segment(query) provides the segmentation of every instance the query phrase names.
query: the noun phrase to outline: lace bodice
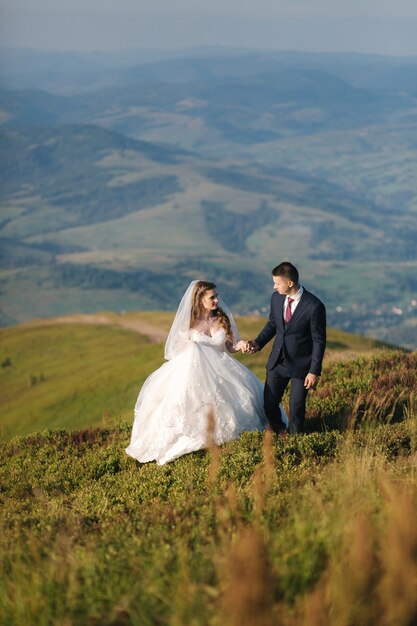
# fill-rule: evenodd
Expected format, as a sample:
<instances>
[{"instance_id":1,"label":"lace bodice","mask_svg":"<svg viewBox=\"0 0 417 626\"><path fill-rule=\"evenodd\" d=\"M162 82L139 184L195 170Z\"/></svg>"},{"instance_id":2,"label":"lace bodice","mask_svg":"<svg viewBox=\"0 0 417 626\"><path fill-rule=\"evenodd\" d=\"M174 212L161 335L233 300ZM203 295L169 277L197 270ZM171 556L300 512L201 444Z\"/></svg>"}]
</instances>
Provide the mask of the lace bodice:
<instances>
[{"instance_id":1,"label":"lace bodice","mask_svg":"<svg viewBox=\"0 0 417 626\"><path fill-rule=\"evenodd\" d=\"M203 332L193 328L190 331L190 337L192 341L199 344L203 344L218 348L220 350L225 350L226 336L225 331L222 327L216 331L213 336L209 336Z\"/></svg>"}]
</instances>

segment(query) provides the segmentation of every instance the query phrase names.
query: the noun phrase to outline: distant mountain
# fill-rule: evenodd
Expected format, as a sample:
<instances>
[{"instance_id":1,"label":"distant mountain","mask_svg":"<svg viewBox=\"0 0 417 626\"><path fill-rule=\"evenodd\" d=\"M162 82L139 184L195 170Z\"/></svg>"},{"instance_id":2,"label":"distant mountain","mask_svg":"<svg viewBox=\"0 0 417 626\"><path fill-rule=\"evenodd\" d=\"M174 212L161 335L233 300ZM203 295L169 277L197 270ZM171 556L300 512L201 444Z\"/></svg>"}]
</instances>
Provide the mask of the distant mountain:
<instances>
[{"instance_id":1,"label":"distant mountain","mask_svg":"<svg viewBox=\"0 0 417 626\"><path fill-rule=\"evenodd\" d=\"M109 86L128 77L130 69L142 72L142 77L154 82L179 82L212 78L233 78L277 71L299 69L325 72L348 82L354 86L366 89L378 89L392 91L399 87L415 95L417 57L391 57L380 55L349 53L315 53L307 52L237 49L218 46L202 46L187 49L167 50L144 49L103 52L68 52L46 51L24 48L10 48L0 47L0 80L4 87L23 89L42 89L75 93L77 89L92 90L105 80Z\"/></svg>"},{"instance_id":2,"label":"distant mountain","mask_svg":"<svg viewBox=\"0 0 417 626\"><path fill-rule=\"evenodd\" d=\"M64 114L72 114L74 110L74 104L66 97L54 94L50 94L41 90L23 90L25 91L0 89L0 119L3 126L20 126L25 125L40 126L49 126L59 124Z\"/></svg>"},{"instance_id":3,"label":"distant mountain","mask_svg":"<svg viewBox=\"0 0 417 626\"><path fill-rule=\"evenodd\" d=\"M373 334L394 343L417 347L415 292L417 221L417 151L415 79L417 60L353 55L312 55L292 53L196 50L189 56L164 54L155 62L132 66L136 52L117 55L70 55L58 56L22 54L9 62L9 73L0 70L4 84L24 85L26 68L34 63L31 89L0 89L1 265L2 323L82 310L149 308L174 308L189 279L200 276L217 280L237 312L266 309L271 289L270 269L281 259L290 258L300 266L304 283L325 299L331 323L345 329Z\"/></svg>"},{"instance_id":4,"label":"distant mountain","mask_svg":"<svg viewBox=\"0 0 417 626\"><path fill-rule=\"evenodd\" d=\"M397 90L391 93L381 92L354 87L345 81L319 70L281 69L251 75L230 77L208 74L199 62L184 63L157 64L124 70L119 75L119 83L103 87L100 82L97 90L81 95L68 97L48 94L38 90L22 91L0 90L0 118L4 126L66 124L98 124L135 138L142 138L146 132L150 140L160 142L172 142L185 148L207 153L224 141L239 146L265 142L290 136L358 128L369 125L400 122L415 122L415 97ZM168 76L183 77L177 82L166 82Z\"/></svg>"},{"instance_id":5,"label":"distant mountain","mask_svg":"<svg viewBox=\"0 0 417 626\"><path fill-rule=\"evenodd\" d=\"M214 56L195 55L124 67L112 67L107 54L107 66L85 55L67 53L55 56L45 53L25 51L9 51L0 65L0 79L5 87L0 92L0 121L7 125L27 124L88 123L104 125L124 134L140 138L146 133L153 133L149 140L163 142L165 130L169 141L200 152L210 150L222 140L243 145L269 141L290 135L356 128L371 124L416 122L417 59L395 59L365 55L315 55L300 53L258 53L217 51ZM209 132L217 133L214 138L207 137ZM181 134L178 130L185 127L186 132ZM31 91L21 91L26 85ZM55 93L45 95L42 90Z\"/></svg>"},{"instance_id":6,"label":"distant mountain","mask_svg":"<svg viewBox=\"0 0 417 626\"><path fill-rule=\"evenodd\" d=\"M23 188L33 196L42 198L42 205L53 206L56 213L53 230L116 219L142 208L159 204L180 189L176 177L156 175L142 178L126 185L112 183L114 172L98 164L113 152L136 154L158 164L176 163L180 155L184 156L185 152L168 147L159 147L125 137L95 126L60 126L60 128L11 130L0 135L0 158L3 196L5 200L15 198ZM48 229L52 226L47 220L42 227Z\"/></svg>"}]
</instances>

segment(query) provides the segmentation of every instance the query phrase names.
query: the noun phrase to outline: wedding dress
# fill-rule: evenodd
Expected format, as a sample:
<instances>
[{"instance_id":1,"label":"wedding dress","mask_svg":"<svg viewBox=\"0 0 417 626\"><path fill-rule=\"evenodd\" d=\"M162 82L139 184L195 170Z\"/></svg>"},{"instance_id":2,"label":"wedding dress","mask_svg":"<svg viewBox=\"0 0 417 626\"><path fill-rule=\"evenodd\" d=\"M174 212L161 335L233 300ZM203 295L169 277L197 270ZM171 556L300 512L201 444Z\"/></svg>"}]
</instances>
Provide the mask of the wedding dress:
<instances>
[{"instance_id":1,"label":"wedding dress","mask_svg":"<svg viewBox=\"0 0 417 626\"><path fill-rule=\"evenodd\" d=\"M154 460L161 465L187 453L205 448L208 443L208 417L210 410L214 416L214 438L217 445L236 438L244 431L265 429L267 422L263 407L263 385L255 375L227 352L225 329L219 328L210 336L198 330L189 328L191 294L195 281L193 281L184 296L167 340L165 355L169 360L147 378L141 390L135 406L135 416L130 443L126 450L127 454L143 463ZM239 336L232 316L225 304L221 303L222 308L228 315L232 325L234 344ZM283 423L288 424L286 415L281 408Z\"/></svg>"}]
</instances>

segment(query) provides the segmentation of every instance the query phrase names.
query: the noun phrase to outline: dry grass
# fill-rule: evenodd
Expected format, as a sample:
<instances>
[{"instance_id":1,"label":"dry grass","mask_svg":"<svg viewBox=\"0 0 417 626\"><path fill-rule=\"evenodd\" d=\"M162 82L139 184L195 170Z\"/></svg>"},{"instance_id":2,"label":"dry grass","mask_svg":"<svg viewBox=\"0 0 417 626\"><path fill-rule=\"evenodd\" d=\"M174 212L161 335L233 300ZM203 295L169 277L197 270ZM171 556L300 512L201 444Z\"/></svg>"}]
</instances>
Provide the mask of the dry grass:
<instances>
[{"instance_id":1,"label":"dry grass","mask_svg":"<svg viewBox=\"0 0 417 626\"><path fill-rule=\"evenodd\" d=\"M311 523L317 516L327 526L331 537L326 566L313 588L299 597L293 606L283 602L280 593L280 572L271 565L268 544L272 533L265 523L263 515L267 509L275 474L272 435L267 431L264 436L263 459L253 473L249 490L254 516L249 524L240 523L224 544L225 554L219 578L222 591L220 601L221 623L230 626L268 625L303 626L414 626L417 622L417 483L414 470L417 466L415 456L409 457L407 475L398 475L384 456L371 447L356 448L352 436L347 434L336 461L327 468L320 488L307 488L303 495ZM409 429L416 429L415 401L412 396L407 413ZM222 519L227 519L223 502Z\"/></svg>"},{"instance_id":2,"label":"dry grass","mask_svg":"<svg viewBox=\"0 0 417 626\"><path fill-rule=\"evenodd\" d=\"M222 591L220 613L222 617L222 623L226 626L272 626L278 623L274 620L273 609L274 601L272 584L273 572L269 562L267 548L264 543L261 533L252 526L241 530L237 535L228 552L224 568L221 574L222 580L221 589Z\"/></svg>"}]
</instances>

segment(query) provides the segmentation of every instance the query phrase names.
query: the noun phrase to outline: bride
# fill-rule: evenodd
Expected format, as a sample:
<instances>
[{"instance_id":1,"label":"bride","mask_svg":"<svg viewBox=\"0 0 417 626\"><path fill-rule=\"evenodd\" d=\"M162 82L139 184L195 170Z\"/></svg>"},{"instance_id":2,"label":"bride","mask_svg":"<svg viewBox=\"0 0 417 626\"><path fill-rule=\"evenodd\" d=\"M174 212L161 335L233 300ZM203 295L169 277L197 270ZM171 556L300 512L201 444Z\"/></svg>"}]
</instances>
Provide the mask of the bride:
<instances>
[{"instance_id":1,"label":"bride","mask_svg":"<svg viewBox=\"0 0 417 626\"><path fill-rule=\"evenodd\" d=\"M215 416L214 438L217 444L237 438L244 430L262 430L268 425L263 408L263 384L244 366L229 355L245 349L247 343L239 340L238 332L231 312L220 299L214 283L199 280L191 282L181 301L165 345L165 357L167 361L145 381L135 405L135 416L130 443L126 450L127 454L141 462L156 461L161 465L187 453L207 447L208 415L211 410ZM287 425L287 417L281 408L283 422Z\"/></svg>"}]
</instances>

